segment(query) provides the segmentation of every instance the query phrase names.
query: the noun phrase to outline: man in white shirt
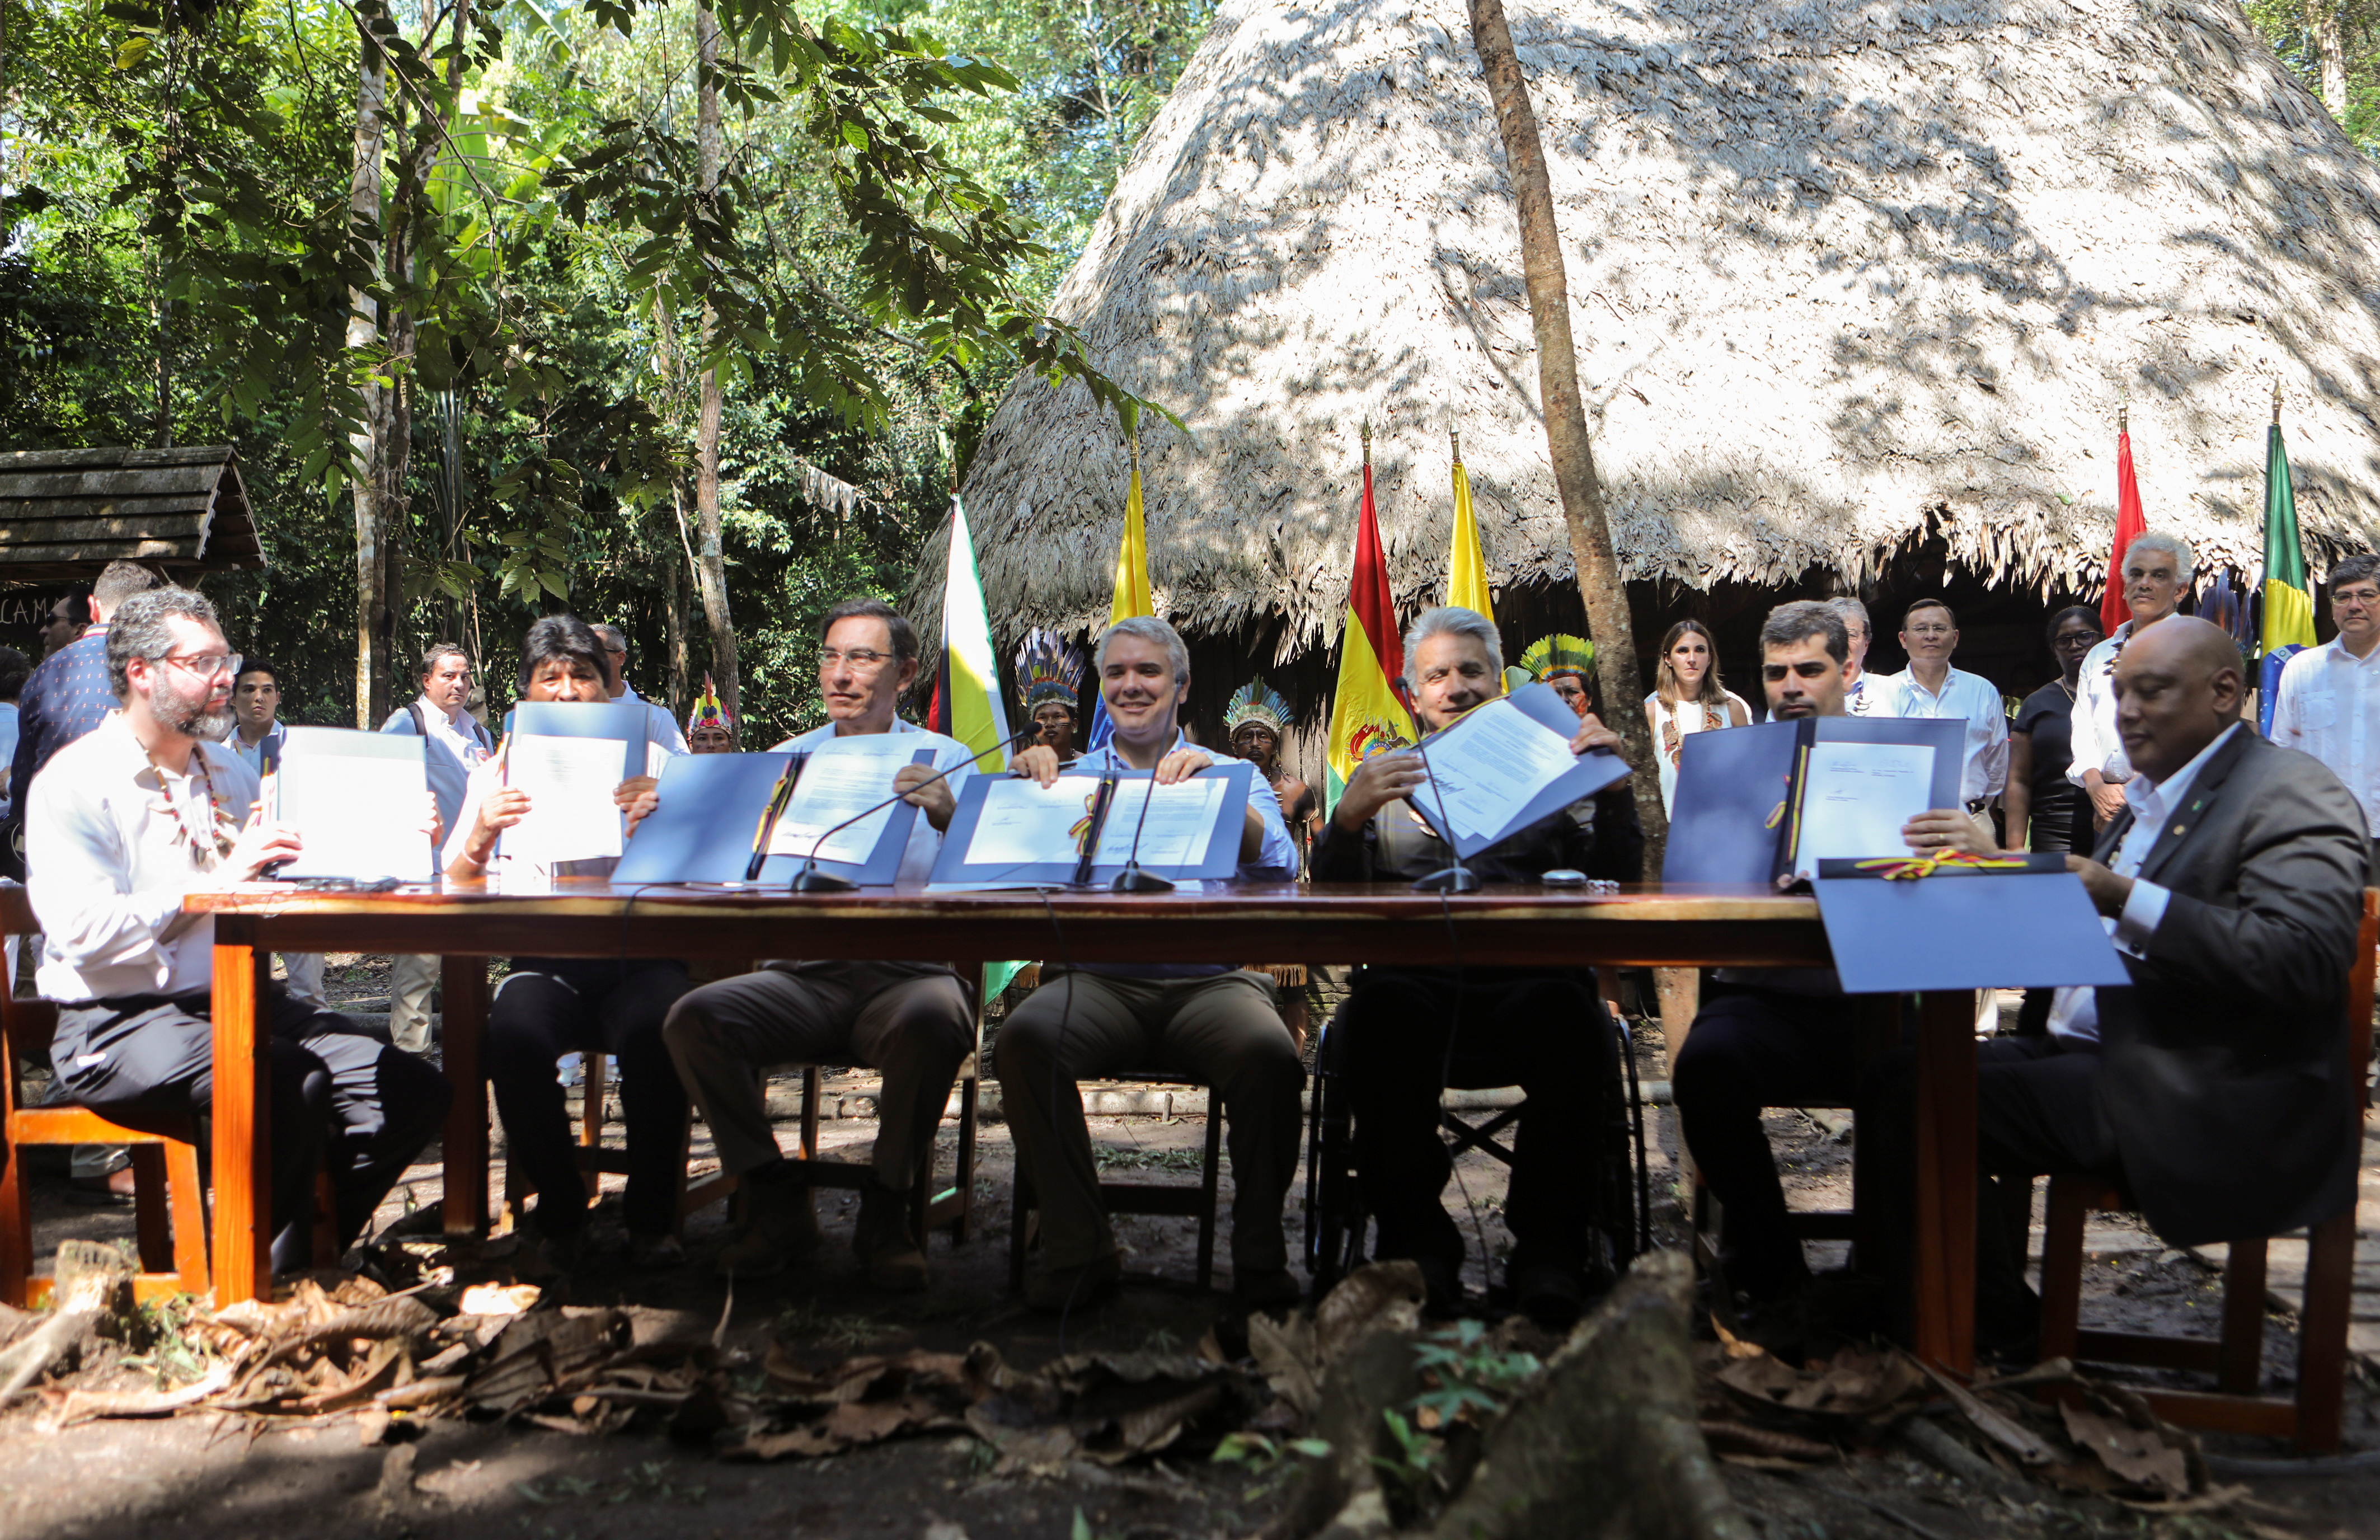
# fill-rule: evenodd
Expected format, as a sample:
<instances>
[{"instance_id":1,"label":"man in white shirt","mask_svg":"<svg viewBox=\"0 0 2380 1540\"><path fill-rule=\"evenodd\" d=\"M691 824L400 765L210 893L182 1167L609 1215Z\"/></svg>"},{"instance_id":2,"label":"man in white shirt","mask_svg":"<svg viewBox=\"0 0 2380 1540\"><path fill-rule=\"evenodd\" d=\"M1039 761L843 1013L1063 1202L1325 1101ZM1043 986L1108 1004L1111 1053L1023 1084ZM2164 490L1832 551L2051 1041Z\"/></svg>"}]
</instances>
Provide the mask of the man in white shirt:
<instances>
[{"instance_id":1,"label":"man in white shirt","mask_svg":"<svg viewBox=\"0 0 2380 1540\"><path fill-rule=\"evenodd\" d=\"M239 656L228 651L208 600L170 587L134 595L114 614L105 660L122 709L55 756L30 792L30 898L44 931L38 989L60 1007L52 1056L61 1081L79 1103L130 1125L203 1113L211 1102L212 920L183 912L185 894L246 883L300 849L296 831L250 817L260 789L257 775L221 745ZM441 1124L450 1094L439 1073L357 1028L353 1019L308 1007L276 986L262 1003L271 1036L273 1267L285 1271L310 1261L314 1171L325 1164L333 1178L342 1244L362 1233L381 1198Z\"/></svg>"},{"instance_id":2,"label":"man in white shirt","mask_svg":"<svg viewBox=\"0 0 2380 1540\"><path fill-rule=\"evenodd\" d=\"M455 644L439 641L426 650L419 673L419 698L393 711L380 731L424 737L427 782L438 806L443 828L451 833L460 826L462 807L471 770L492 754L494 746L486 729L468 712L472 671L470 656ZM425 1054L431 1049L430 1003L440 975L440 958L402 954L392 958L390 1030L395 1044L411 1053Z\"/></svg>"},{"instance_id":3,"label":"man in white shirt","mask_svg":"<svg viewBox=\"0 0 2380 1540\"><path fill-rule=\"evenodd\" d=\"M2084 656L2071 721L2072 758L2066 779L2085 792L2091 818L2075 819L2074 849L2088 855L2101 831L2124 809L2123 785L2133 774L2118 727L2114 680L2119 660L2130 640L2151 625L2176 613L2182 595L2189 590L2195 568L2192 549L2177 536L2151 529L2136 537L2125 552L2121 576L2131 618Z\"/></svg>"},{"instance_id":4,"label":"man in white shirt","mask_svg":"<svg viewBox=\"0 0 2380 1540\"><path fill-rule=\"evenodd\" d=\"M2330 605L2338 633L2334 640L2291 656L2282 671L2272 715L2271 741L2311 754L2337 773L2362 806L2380 858L2380 557L2359 555L2342 560L2329 574Z\"/></svg>"},{"instance_id":5,"label":"man in white shirt","mask_svg":"<svg viewBox=\"0 0 2380 1540\"><path fill-rule=\"evenodd\" d=\"M1848 640L1849 655L1841 672L1844 682L1843 714L1857 716L1886 713L1884 699L1888 692L1884 678L1869 674L1863 666L1872 637L1871 621L1864 602L1855 597L1845 596L1823 601L1841 618Z\"/></svg>"},{"instance_id":6,"label":"man in white shirt","mask_svg":"<svg viewBox=\"0 0 2380 1540\"><path fill-rule=\"evenodd\" d=\"M1910 661L1908 670L1877 682L1887 691L1875 714L1920 719L1961 720L1966 723L1961 795L1969 812L1979 813L2005 789L2008 756L2007 709L1997 687L1980 676L1956 670L1949 661L1960 638L1953 612L1941 600L1925 599L1909 607L1899 639Z\"/></svg>"},{"instance_id":7,"label":"man in white shirt","mask_svg":"<svg viewBox=\"0 0 2380 1540\"><path fill-rule=\"evenodd\" d=\"M643 698L626 682L625 671L628 654L625 635L620 627L607 624L592 626L604 647L610 673L611 699L635 698L646 706L650 720L648 732L649 741L673 756L690 753L690 746L667 706ZM651 766L653 773L658 773L658 764Z\"/></svg>"},{"instance_id":8,"label":"man in white shirt","mask_svg":"<svg viewBox=\"0 0 2380 1540\"><path fill-rule=\"evenodd\" d=\"M281 693L274 666L261 660L246 659L234 686L232 699L233 728L223 743L261 778L277 770L286 732L276 719ZM321 953L280 953L291 992L318 1009L330 1009L323 983Z\"/></svg>"},{"instance_id":9,"label":"man in white shirt","mask_svg":"<svg viewBox=\"0 0 2380 1540\"><path fill-rule=\"evenodd\" d=\"M775 1142L758 1073L770 1064L854 1061L882 1073L872 1179L863 1190L854 1246L872 1285L887 1291L915 1291L927 1282L923 1242L912 1220L914 1189L929 1177L934 1135L960 1068L976 1046L974 1015L959 979L946 962L776 961L754 973L701 987L676 1000L663 1030L671 1056L711 1131L724 1170L741 1178L748 1205L747 1229L720 1255L721 1270L737 1278L776 1274L817 1247L820 1238L810 1191ZM929 764L902 763L884 786L918 808L898 871L899 880L922 882L929 874L956 804L953 787L974 772L967 746L899 720L896 708L918 673L920 647L911 623L878 600L837 603L823 619L818 675L829 723L776 746L776 751L810 752L835 739L888 734L933 756Z\"/></svg>"}]
</instances>

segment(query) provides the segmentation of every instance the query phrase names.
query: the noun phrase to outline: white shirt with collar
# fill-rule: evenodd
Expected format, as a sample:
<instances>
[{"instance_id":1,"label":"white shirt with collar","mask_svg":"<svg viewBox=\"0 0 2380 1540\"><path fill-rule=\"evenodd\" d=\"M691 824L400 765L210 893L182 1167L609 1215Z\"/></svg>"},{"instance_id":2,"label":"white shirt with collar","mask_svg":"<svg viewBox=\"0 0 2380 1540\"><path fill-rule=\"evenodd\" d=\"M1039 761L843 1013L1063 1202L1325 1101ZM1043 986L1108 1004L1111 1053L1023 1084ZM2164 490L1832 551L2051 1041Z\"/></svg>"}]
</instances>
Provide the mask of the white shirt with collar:
<instances>
[{"instance_id":1,"label":"white shirt with collar","mask_svg":"<svg viewBox=\"0 0 2380 1540\"><path fill-rule=\"evenodd\" d=\"M1864 669L1860 677L1846 686L1844 700L1845 714L1854 716L1886 715L1882 701L1886 691L1880 687L1890 676L1879 676Z\"/></svg>"},{"instance_id":2,"label":"white shirt with collar","mask_svg":"<svg viewBox=\"0 0 2380 1540\"><path fill-rule=\"evenodd\" d=\"M223 745L231 750L242 763L261 776L269 760L277 762L285 735L285 725L275 720L253 746L248 743L236 724Z\"/></svg>"},{"instance_id":3,"label":"white shirt with collar","mask_svg":"<svg viewBox=\"0 0 2380 1540\"><path fill-rule=\"evenodd\" d=\"M933 770L951 771L946 780L954 796L962 783L977 771L972 749L956 740L895 718L888 733L917 737L916 747L934 749ZM941 836L921 811L914 819L895 880L922 883L929 879L939 853ZM782 742L772 747L771 753L804 753L836 736L835 723L831 722ZM892 786L886 785L885 795L892 795Z\"/></svg>"},{"instance_id":4,"label":"white shirt with collar","mask_svg":"<svg viewBox=\"0 0 2380 1540\"><path fill-rule=\"evenodd\" d=\"M1961 720L1966 723L1961 786L1961 799L1971 803L2000 794L2005 788L2009 750L2006 707L1997 687L1980 676L1949 667L1939 692L1928 690L1910 669L1878 682L1885 695L1872 714L1912 719Z\"/></svg>"},{"instance_id":5,"label":"white shirt with collar","mask_svg":"<svg viewBox=\"0 0 2380 1540\"><path fill-rule=\"evenodd\" d=\"M625 686L622 699L637 699L646 706L649 716L648 734L649 742L668 756L681 756L690 753L690 746L679 724L666 707L643 697L631 686ZM659 774L658 763L650 766L650 773Z\"/></svg>"},{"instance_id":6,"label":"white shirt with collar","mask_svg":"<svg viewBox=\"0 0 2380 1540\"><path fill-rule=\"evenodd\" d=\"M2284 665L2276 693L2271 736L2273 743L2308 753L2337 773L2365 808L2369 833L2380 839L2380 645L2360 660L2337 639L2294 655Z\"/></svg>"},{"instance_id":7,"label":"white shirt with collar","mask_svg":"<svg viewBox=\"0 0 2380 1540\"><path fill-rule=\"evenodd\" d=\"M2083 787L2085 770L2097 769L2110 784L2127 782L2133 774L2116 726L2117 702L2112 690L2112 676L2120 649L2134 631L2134 623L2127 620L2111 636L2094 647L2080 664L2078 689L2071 713L2070 733L2072 758L2065 778L2075 786Z\"/></svg>"},{"instance_id":8,"label":"white shirt with collar","mask_svg":"<svg viewBox=\"0 0 2380 1540\"><path fill-rule=\"evenodd\" d=\"M178 995L206 989L212 983L212 918L183 913L184 895L217 886L220 873L198 865L185 830L207 830L209 782L220 815L245 825L259 793L259 776L219 743L195 744L189 774L161 771L118 711L88 734L60 749L32 785L26 825L30 898L44 932L36 986L46 1000L73 1002L145 994Z\"/></svg>"},{"instance_id":9,"label":"white shirt with collar","mask_svg":"<svg viewBox=\"0 0 2380 1540\"><path fill-rule=\"evenodd\" d=\"M2116 875L2136 879L2119 916L2103 921L2119 952L2140 958L2168 907L2171 891L2158 884L2137 879L2137 874L2155 847L2168 818L2185 800L2195 779L2216 750L2242 727L2234 721L2163 784L2137 775L2124 785L2124 796L2134 817L2110 863ZM2063 987L2057 990L2047 1031L2070 1048L2096 1049L2099 1039L2095 990L2089 987Z\"/></svg>"}]
</instances>

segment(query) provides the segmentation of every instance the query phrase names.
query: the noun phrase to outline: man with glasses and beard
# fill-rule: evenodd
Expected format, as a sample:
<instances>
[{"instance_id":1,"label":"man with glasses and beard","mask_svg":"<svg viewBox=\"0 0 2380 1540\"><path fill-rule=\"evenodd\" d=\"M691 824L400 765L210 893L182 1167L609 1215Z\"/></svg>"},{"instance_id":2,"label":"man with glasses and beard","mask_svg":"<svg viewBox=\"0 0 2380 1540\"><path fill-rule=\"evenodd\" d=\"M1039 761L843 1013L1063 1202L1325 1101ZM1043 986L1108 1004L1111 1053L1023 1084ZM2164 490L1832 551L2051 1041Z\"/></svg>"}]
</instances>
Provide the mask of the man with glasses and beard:
<instances>
[{"instance_id":1,"label":"man with glasses and beard","mask_svg":"<svg viewBox=\"0 0 2380 1540\"><path fill-rule=\"evenodd\" d=\"M30 896L44 934L37 988L59 1007L52 1059L64 1086L79 1104L134 1127L205 1112L211 1101L212 919L183 912L186 894L242 884L301 850L295 830L251 817L260 777L219 741L231 727L230 693L242 660L227 649L210 601L196 593L167 587L126 600L106 634L106 663L121 709L57 754L32 789L29 819ZM316 1169L330 1170L342 1246L365 1230L381 1198L440 1126L451 1094L439 1072L359 1029L353 1019L299 1003L276 982L261 1005L270 1028L273 1265L280 1272L309 1263Z\"/></svg>"}]
</instances>

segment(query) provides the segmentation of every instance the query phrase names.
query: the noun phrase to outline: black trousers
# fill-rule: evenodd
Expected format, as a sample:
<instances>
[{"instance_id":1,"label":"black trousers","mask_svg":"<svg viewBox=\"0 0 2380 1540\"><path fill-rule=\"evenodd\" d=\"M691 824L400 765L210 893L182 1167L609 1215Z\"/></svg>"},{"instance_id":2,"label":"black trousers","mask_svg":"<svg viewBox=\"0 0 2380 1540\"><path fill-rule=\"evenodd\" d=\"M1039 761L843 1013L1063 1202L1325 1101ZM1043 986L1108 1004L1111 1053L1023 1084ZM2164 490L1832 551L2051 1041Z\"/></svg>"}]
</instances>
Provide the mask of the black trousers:
<instances>
[{"instance_id":1,"label":"black trousers","mask_svg":"<svg viewBox=\"0 0 2380 1540\"><path fill-rule=\"evenodd\" d=\"M688 1097L666 1048L662 1029L670 1007L692 988L685 964L672 961L519 958L498 988L491 1008L485 1052L487 1070L511 1156L521 1164L540 1196L535 1214L539 1230L555 1236L575 1232L586 1224L583 1182L555 1062L570 1051L617 1056L629 1171L624 1216L633 1234L662 1234L673 1230L688 1109Z\"/></svg>"},{"instance_id":2,"label":"black trousers","mask_svg":"<svg viewBox=\"0 0 2380 1540\"><path fill-rule=\"evenodd\" d=\"M1852 1106L1858 1099L1858 1038L1846 997L1801 995L1738 987L1705 1002L1674 1064L1672 1092L1682 1137L1705 1182L1725 1207L1726 1259L1731 1282L1759 1296L1771 1296L1791 1288L1808 1272L1797 1240L1790 1233L1787 1206L1762 1121L1763 1109L1773 1106Z\"/></svg>"},{"instance_id":3,"label":"black trousers","mask_svg":"<svg viewBox=\"0 0 2380 1540\"><path fill-rule=\"evenodd\" d=\"M2098 1091L2103 1061L2097 1051L2070 1048L2047 1036L1992 1039L1978 1045L1977 1115L1978 1154L1977 1328L1981 1340L2015 1341L2038 1328L2038 1301L2023 1279L2024 1256L2011 1247L1990 1180L1997 1177L2025 1179L2054 1172L2076 1172L2119 1180L2120 1156ZM1915 1053L1904 1049L1878 1061L1858 1112L1861 1158L1872 1174L1871 1200L1879 1207L1886 1254L1863 1265L1896 1284L1896 1298L1907 1303L1913 1272L1913 1226L1916 1163Z\"/></svg>"},{"instance_id":4,"label":"black trousers","mask_svg":"<svg viewBox=\"0 0 2380 1540\"><path fill-rule=\"evenodd\" d=\"M1378 1254L1383 1257L1441 1258L1459 1266L1465 1252L1461 1231L1440 1202L1453 1167L1439 1126L1442 1087L1520 1085L1528 1096L1517 1122L1504 1221L1516 1241L1513 1266L1578 1267L1587 1259L1586 1233L1607 1146L1619 1076L1614 1031L1592 983L1573 973L1471 969L1463 975L1373 968L1362 975L1336 1022L1354 1122L1354 1140L1361 1193L1378 1227Z\"/></svg>"},{"instance_id":5,"label":"black trousers","mask_svg":"<svg viewBox=\"0 0 2380 1540\"><path fill-rule=\"evenodd\" d=\"M452 1093L442 1073L346 1015L312 1010L273 982L261 1010L270 1034L273 1266L276 1272L309 1267L315 1174L325 1164L333 1179L341 1245L360 1237L379 1203L443 1122ZM60 1006L52 1053L57 1074L79 1104L127 1125L180 1134L169 1124L183 1115L205 1116L211 1107L212 1065L212 997L198 993L176 997L148 994Z\"/></svg>"}]
</instances>

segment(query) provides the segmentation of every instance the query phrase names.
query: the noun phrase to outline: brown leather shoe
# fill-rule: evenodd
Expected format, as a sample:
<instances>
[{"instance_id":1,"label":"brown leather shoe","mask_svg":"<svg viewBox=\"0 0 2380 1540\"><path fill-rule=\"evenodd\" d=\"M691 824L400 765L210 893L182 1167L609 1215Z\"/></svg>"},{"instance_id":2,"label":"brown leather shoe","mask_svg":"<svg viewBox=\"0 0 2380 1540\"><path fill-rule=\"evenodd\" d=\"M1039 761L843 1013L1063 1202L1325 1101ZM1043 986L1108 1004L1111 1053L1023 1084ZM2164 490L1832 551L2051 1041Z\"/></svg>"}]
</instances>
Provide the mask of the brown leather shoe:
<instances>
[{"instance_id":1,"label":"brown leather shoe","mask_svg":"<svg viewBox=\"0 0 2380 1540\"><path fill-rule=\"evenodd\" d=\"M863 1190L853 1246L873 1286L890 1291L904 1292L922 1290L928 1282L927 1267L922 1246L912 1230L909 1195L870 1182Z\"/></svg>"},{"instance_id":2,"label":"brown leather shoe","mask_svg":"<svg viewBox=\"0 0 2380 1540\"><path fill-rule=\"evenodd\" d=\"M718 1270L731 1277L750 1278L775 1275L815 1251L822 1241L809 1187L806 1184L747 1179L741 1186L747 1202L747 1219L741 1235L718 1254Z\"/></svg>"}]
</instances>

